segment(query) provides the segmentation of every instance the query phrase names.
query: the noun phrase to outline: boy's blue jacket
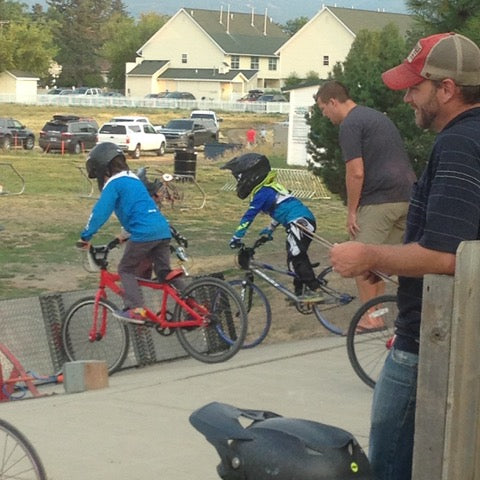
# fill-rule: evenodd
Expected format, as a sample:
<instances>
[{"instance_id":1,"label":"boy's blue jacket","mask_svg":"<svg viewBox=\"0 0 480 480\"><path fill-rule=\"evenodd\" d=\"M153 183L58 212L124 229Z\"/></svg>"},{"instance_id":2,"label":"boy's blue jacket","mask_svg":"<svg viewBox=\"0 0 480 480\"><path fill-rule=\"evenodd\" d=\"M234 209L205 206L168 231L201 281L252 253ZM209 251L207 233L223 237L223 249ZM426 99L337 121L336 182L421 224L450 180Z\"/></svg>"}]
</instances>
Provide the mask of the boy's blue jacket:
<instances>
[{"instance_id":1,"label":"boy's blue jacket","mask_svg":"<svg viewBox=\"0 0 480 480\"><path fill-rule=\"evenodd\" d=\"M234 234L235 237L240 238L244 237L248 228L255 218L261 212L267 214L273 219L272 225L273 229L277 224L281 224L285 227L290 223L301 218L305 218L309 220L316 221L313 213L299 200L288 192L285 188L276 183L276 188L268 186L262 186L254 195L247 210L240 221L239 225Z\"/></svg>"},{"instance_id":2,"label":"boy's blue jacket","mask_svg":"<svg viewBox=\"0 0 480 480\"><path fill-rule=\"evenodd\" d=\"M145 242L171 238L169 224L161 213L142 182L136 175L129 171L123 171L113 176L106 182L99 199L93 209L86 226L81 235L82 240L89 241L105 223L114 212L122 226L131 234L130 240L136 242Z\"/></svg>"}]
</instances>

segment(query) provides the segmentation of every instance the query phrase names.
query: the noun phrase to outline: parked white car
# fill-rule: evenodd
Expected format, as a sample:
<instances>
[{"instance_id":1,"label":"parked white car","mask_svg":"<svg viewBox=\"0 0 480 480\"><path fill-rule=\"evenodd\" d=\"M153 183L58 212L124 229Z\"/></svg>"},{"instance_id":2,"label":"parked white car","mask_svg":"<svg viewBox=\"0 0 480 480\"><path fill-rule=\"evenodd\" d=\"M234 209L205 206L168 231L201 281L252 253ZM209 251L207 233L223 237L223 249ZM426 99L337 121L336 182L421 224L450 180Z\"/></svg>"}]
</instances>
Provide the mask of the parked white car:
<instances>
[{"instance_id":1,"label":"parked white car","mask_svg":"<svg viewBox=\"0 0 480 480\"><path fill-rule=\"evenodd\" d=\"M166 148L166 138L162 133L158 133L150 123L136 122L108 122L101 126L98 132L98 143L107 142L113 142L131 157L137 159L141 157L141 152L150 151L156 152L160 156L164 155Z\"/></svg>"},{"instance_id":2,"label":"parked white car","mask_svg":"<svg viewBox=\"0 0 480 480\"><path fill-rule=\"evenodd\" d=\"M148 117L140 116L123 116L119 117L114 117L108 121L111 122L116 122L116 123L120 122L125 123L123 122L144 123L151 123Z\"/></svg>"},{"instance_id":3,"label":"parked white car","mask_svg":"<svg viewBox=\"0 0 480 480\"><path fill-rule=\"evenodd\" d=\"M190 115L190 118L195 119L208 119L213 121L214 122L217 129L219 128L219 124L222 120L222 118L217 117L216 113L214 111L210 110L193 110Z\"/></svg>"}]
</instances>

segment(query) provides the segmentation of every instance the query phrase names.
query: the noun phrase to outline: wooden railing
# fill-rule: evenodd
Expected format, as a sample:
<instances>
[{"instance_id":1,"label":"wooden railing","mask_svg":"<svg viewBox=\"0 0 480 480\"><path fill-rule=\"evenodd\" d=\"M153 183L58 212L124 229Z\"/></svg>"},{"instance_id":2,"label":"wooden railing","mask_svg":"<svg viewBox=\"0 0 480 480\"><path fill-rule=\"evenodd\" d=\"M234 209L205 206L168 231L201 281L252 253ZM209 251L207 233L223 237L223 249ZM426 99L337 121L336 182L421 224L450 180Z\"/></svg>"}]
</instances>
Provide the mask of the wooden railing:
<instances>
[{"instance_id":1,"label":"wooden railing","mask_svg":"<svg viewBox=\"0 0 480 480\"><path fill-rule=\"evenodd\" d=\"M420 357L418 382L413 476L413 480L480 480L480 274L480 241L462 243L458 249L455 276L426 275L424 283L424 299L422 315Z\"/></svg>"}]
</instances>

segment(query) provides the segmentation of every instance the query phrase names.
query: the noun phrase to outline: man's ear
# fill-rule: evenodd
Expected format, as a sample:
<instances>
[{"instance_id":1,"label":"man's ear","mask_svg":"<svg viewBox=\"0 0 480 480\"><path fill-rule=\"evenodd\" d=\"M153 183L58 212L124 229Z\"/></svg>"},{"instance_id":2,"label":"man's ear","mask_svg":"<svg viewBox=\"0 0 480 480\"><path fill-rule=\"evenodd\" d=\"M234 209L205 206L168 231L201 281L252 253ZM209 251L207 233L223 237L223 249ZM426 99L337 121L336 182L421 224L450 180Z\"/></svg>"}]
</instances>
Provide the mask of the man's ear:
<instances>
[{"instance_id":1,"label":"man's ear","mask_svg":"<svg viewBox=\"0 0 480 480\"><path fill-rule=\"evenodd\" d=\"M438 88L440 95L441 101L442 99L444 104L445 103L452 99L456 94L457 93L457 89L459 88L452 79L447 78L447 79L442 80L440 87Z\"/></svg>"}]
</instances>

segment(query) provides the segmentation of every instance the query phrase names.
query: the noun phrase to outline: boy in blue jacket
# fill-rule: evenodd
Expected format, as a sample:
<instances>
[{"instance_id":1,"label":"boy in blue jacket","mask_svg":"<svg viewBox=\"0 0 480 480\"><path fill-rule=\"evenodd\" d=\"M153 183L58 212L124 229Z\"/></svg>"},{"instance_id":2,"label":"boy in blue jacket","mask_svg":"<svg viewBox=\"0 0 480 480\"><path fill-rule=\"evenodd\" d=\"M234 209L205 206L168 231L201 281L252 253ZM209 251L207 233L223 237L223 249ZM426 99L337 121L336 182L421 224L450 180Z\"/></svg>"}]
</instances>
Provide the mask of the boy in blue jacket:
<instances>
[{"instance_id":1,"label":"boy in blue jacket","mask_svg":"<svg viewBox=\"0 0 480 480\"><path fill-rule=\"evenodd\" d=\"M274 230L281 224L287 232L286 246L288 267L295 272L297 276L294 280L294 289L299 301L312 302L319 302L323 300L323 296L315 291L319 286L308 256L308 250L312 236L316 228L316 221L312 212L283 186L276 181L276 172L272 171L267 157L256 153L249 153L234 158L224 165L221 169L230 169L237 182L236 190L238 198L243 199L251 195L250 203L231 239L229 244L232 249L240 247L242 240L251 224L259 213L268 214L272 219L269 227L265 228L260 232L260 236L266 236L272 239Z\"/></svg>"},{"instance_id":2,"label":"boy in blue jacket","mask_svg":"<svg viewBox=\"0 0 480 480\"><path fill-rule=\"evenodd\" d=\"M84 248L88 248L90 240L114 213L122 226L130 235L123 255L118 267L118 271L125 292L124 299L125 310L114 312L115 316L133 323L143 323L146 317L142 293L136 277L139 266L147 264L153 264L154 271L159 281L167 279L170 272L170 242L171 234L169 225L148 192L143 182L129 169L123 151L111 142L104 142L97 145L90 153L87 159L86 167L89 178L96 178L101 195L94 207L86 225L81 234L81 238ZM171 281L180 290L183 286L183 281L177 278Z\"/></svg>"}]
</instances>

